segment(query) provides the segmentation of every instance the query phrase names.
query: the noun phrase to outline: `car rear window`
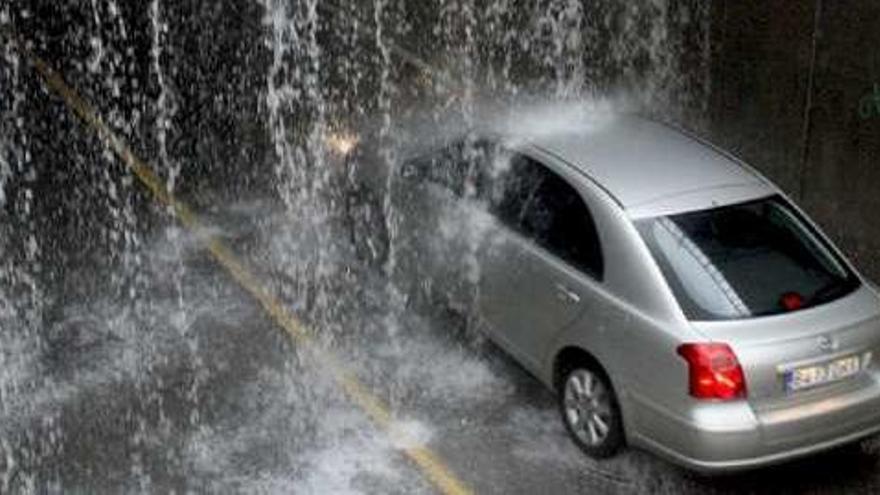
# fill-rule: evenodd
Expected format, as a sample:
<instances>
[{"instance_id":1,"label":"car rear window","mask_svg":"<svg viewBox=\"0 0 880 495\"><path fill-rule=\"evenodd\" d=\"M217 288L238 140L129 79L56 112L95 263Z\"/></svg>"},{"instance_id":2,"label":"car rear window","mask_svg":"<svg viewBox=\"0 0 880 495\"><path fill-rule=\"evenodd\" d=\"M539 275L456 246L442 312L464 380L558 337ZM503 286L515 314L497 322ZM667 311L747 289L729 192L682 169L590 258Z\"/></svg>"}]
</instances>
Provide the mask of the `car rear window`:
<instances>
[{"instance_id":1,"label":"car rear window","mask_svg":"<svg viewBox=\"0 0 880 495\"><path fill-rule=\"evenodd\" d=\"M844 296L859 287L858 278L786 200L779 196L707 210L654 218L638 221L637 226L686 315L693 320L729 320L785 313L821 304Z\"/></svg>"}]
</instances>

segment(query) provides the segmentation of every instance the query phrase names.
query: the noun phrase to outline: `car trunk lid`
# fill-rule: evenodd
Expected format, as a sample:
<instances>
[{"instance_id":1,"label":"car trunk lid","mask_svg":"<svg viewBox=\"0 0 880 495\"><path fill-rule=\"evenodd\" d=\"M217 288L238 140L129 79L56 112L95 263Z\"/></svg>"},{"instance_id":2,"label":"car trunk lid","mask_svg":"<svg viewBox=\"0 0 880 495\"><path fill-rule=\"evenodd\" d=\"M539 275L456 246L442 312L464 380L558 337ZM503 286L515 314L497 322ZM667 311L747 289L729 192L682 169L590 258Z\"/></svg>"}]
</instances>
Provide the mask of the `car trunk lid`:
<instances>
[{"instance_id":1,"label":"car trunk lid","mask_svg":"<svg viewBox=\"0 0 880 495\"><path fill-rule=\"evenodd\" d=\"M785 407L798 403L818 400L867 383L866 373L862 372L823 384L792 390L786 384L786 374L796 369L822 367L847 357L858 357L860 368L866 365L873 368L872 360L880 354L880 311L876 295L868 288L862 287L848 296L830 303L786 314L741 320L716 322L694 322L693 326L711 341L727 343L731 346L744 370L749 401L757 410ZM835 376L847 375L844 365Z\"/></svg>"}]
</instances>

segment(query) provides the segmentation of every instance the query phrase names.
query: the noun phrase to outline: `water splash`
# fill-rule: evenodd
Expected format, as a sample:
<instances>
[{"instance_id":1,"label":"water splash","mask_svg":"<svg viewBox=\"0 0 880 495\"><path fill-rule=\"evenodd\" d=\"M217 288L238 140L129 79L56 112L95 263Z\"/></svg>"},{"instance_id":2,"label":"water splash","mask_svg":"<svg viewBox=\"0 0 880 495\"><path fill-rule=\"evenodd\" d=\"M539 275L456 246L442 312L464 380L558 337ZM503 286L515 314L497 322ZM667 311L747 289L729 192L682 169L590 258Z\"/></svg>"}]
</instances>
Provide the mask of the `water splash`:
<instances>
[{"instance_id":1,"label":"water splash","mask_svg":"<svg viewBox=\"0 0 880 495\"><path fill-rule=\"evenodd\" d=\"M433 134L461 132L492 117L545 130L555 125L599 125L603 110L625 100L634 106L687 119L704 111L708 92L708 6L689 7L660 0L579 2L568 0L444 0L418 3L395 0L356 2L262 0L259 8L224 1L188 7L158 0L139 5L111 0L92 0L58 7L82 19L61 43L35 27L36 47L61 45L66 51L55 58L84 61L72 81L96 102L109 123L154 162L168 189L182 196L212 195L216 176L233 183L249 177L266 177L260 201L234 214L260 225L253 237L218 229L244 251L290 307L315 327L324 341L354 357L351 364L403 411L415 403L419 429L434 432L439 421L422 406L426 403L457 411L497 406L513 387L492 371L468 343L443 341L452 324L434 330L414 318L405 293L387 282L371 262L393 275L399 263L399 216L389 194L401 158L423 151L417 120ZM198 489L198 483L174 485L166 479L217 477L214 490L283 491L290 481L305 491L334 489L358 492L397 483L401 467L389 460L401 446L373 432L316 374L303 373L296 350L267 339L253 376L235 385L245 389L277 384L258 399L230 385L224 373L242 363L218 351L219 344L198 330L209 316L244 304L237 295L227 295L197 260L200 242L167 225L168 217L146 204L130 173L111 157L73 151L68 168L28 156L46 145L37 139L51 111L27 101L36 90L21 75L20 61L7 45L2 68L0 174L0 403L4 426L0 434L0 491L53 489L58 478L90 488L113 475L127 490ZM88 475L38 467L77 449L55 422L62 411L114 387L135 389L138 397L114 412L130 421L119 427L126 459ZM482 241L481 209L440 213L440 234L461 249L437 254L460 263L472 285L480 278L476 250ZM212 111L189 112L192 94L207 108L224 105L245 112L224 125L243 136L242 122L253 120L240 157L267 145L269 160L240 161L209 152L226 136L215 132ZM56 206L82 210L82 252L55 256L49 212ZM67 301L64 286L45 285L44 278L73 285L46 260L83 265L63 268L69 272L97 272L99 290ZM41 180L66 173L81 179L63 202L54 203L39 194ZM258 316L244 311L228 321L227 340L253 338ZM563 101L542 117L518 118L509 108L543 100ZM187 53L192 36L201 48L207 39L246 53L217 59L215 54ZM204 84L228 59L242 64L228 70L241 76L240 85ZM532 434L547 412L524 408L516 424ZM33 19L7 4L0 8L0 24ZM190 35L176 23L215 28L222 36ZM267 407L242 416L227 411L252 399ZM49 355L66 362L67 379L45 368ZM681 61L694 37L700 54L693 69ZM357 141L375 148L375 158L367 155L339 143ZM274 462L257 454L266 445L284 452ZM541 443L531 461L538 465L552 458ZM524 433L515 439L523 454L536 447ZM363 194L362 179L377 183L378 198ZM228 203L210 211L211 218L233 213ZM235 185L216 195L240 202ZM353 439L340 436L348 427L367 432ZM581 116L564 114L586 99ZM218 412L204 406L213 400L229 407ZM281 365L262 362L266 355L282 356ZM186 73L176 65L188 61L198 67ZM402 491L427 490L415 480ZM246 108L250 100L259 100L259 110ZM183 137L202 145L180 146ZM98 149L93 141L74 147Z\"/></svg>"}]
</instances>

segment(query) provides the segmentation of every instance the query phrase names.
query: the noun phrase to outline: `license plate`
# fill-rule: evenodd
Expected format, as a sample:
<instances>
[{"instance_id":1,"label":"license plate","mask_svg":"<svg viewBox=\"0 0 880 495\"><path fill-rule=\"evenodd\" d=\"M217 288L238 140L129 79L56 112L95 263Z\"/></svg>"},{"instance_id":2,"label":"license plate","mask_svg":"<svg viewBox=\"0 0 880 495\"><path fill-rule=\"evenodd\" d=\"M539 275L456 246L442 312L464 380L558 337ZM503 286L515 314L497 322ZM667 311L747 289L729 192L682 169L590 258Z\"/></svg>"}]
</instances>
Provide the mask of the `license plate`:
<instances>
[{"instance_id":1,"label":"license plate","mask_svg":"<svg viewBox=\"0 0 880 495\"><path fill-rule=\"evenodd\" d=\"M862 367L861 358L858 356L848 356L817 365L806 366L788 370L785 374L785 386L787 391L795 391L813 387L838 381L851 377L859 373Z\"/></svg>"}]
</instances>

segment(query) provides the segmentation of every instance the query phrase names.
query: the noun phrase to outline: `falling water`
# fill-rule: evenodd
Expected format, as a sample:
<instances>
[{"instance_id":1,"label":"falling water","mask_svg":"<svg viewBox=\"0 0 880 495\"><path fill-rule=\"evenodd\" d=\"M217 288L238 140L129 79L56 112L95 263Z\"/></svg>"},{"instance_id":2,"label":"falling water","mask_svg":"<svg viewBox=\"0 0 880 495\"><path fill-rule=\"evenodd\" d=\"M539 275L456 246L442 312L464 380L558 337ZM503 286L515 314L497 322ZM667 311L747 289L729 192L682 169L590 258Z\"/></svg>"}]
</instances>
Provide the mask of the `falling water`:
<instances>
[{"instance_id":1,"label":"falling water","mask_svg":"<svg viewBox=\"0 0 880 495\"><path fill-rule=\"evenodd\" d=\"M532 453L521 461L580 469L551 445L559 431L544 431L543 397L509 405L521 387L469 343L457 340L448 321L419 313L407 288L395 284L407 246L400 243L401 214L391 196L401 159L425 151L421 142L470 128L511 108L552 101L592 111L603 98L698 126L708 101L709 8L659 0L581 2L574 0L432 0L201 2L82 0L32 11L27 0L11 0L0 7L0 25L32 38L33 52L46 57L158 173L168 191L197 207L210 233L228 242L271 290L392 407L395 417L421 446L448 433L461 435L486 410L511 411L510 443ZM424 492L431 486L401 460L399 440L389 440L347 401L322 370L309 369L297 344L287 341L204 253L204 232L190 234L176 225L174 211L153 205L133 174L51 96L46 94L14 43L4 37L0 76L0 456L0 492L101 491L145 492L158 491L328 492ZM440 233L464 248L450 255L473 285L480 276L476 252L483 238L478 204L473 211L444 215Z\"/></svg>"},{"instance_id":2,"label":"falling water","mask_svg":"<svg viewBox=\"0 0 880 495\"><path fill-rule=\"evenodd\" d=\"M551 1L543 10L543 14L536 23L537 31L548 33L553 48L546 52L543 63L553 68L553 77L557 83L554 92L555 97L572 99L579 97L585 83L584 65L582 56L583 50L583 36L582 32L584 27L583 8L581 2L574 0Z\"/></svg>"},{"instance_id":3,"label":"falling water","mask_svg":"<svg viewBox=\"0 0 880 495\"><path fill-rule=\"evenodd\" d=\"M166 189L174 195L177 191L183 161L171 156L169 149L169 136L174 129L174 118L178 110L173 90L167 78L164 62L169 29L160 0L153 0L150 5L149 15L151 30L151 71L159 91L154 105L156 114L154 126L159 170L165 174ZM190 428L201 429L200 405L200 391L206 372L200 349L198 334L194 332L188 309L184 282L188 268L184 261L186 236L178 225L170 225L167 229L167 242L170 248L171 262L171 275L175 304L170 318L170 322L180 340L186 343L187 361L192 373L191 381L185 393L189 408L188 421ZM174 423L167 417L166 406L161 393L154 393L153 398L156 402L159 427L164 435L170 435ZM156 377L156 389L161 390L164 386L162 375ZM167 456L169 463L177 460L169 449ZM176 212L169 206L168 213L175 217Z\"/></svg>"},{"instance_id":4,"label":"falling water","mask_svg":"<svg viewBox=\"0 0 880 495\"><path fill-rule=\"evenodd\" d=\"M385 18L389 3L385 0L375 0L373 7L374 38L375 44L375 57L379 72L378 90L375 99L380 121L378 136L379 146L379 159L386 169L382 210L385 221L385 230L388 236L388 256L384 268L384 272L389 282L385 287L389 303L383 325L389 335L396 335L400 329L399 315L404 303L404 295L395 287L391 281L396 269L397 254L398 216L391 201L391 194L395 169L394 143L392 139L392 101L390 93L392 61Z\"/></svg>"},{"instance_id":5,"label":"falling water","mask_svg":"<svg viewBox=\"0 0 880 495\"><path fill-rule=\"evenodd\" d=\"M4 60L0 104L2 114L0 146L0 209L0 231L0 300L0 410L5 418L16 419L20 415L40 414L42 424L38 427L39 434L31 437L13 429L16 422L4 420L0 425L0 461L4 467L0 479L0 490L7 491L16 483L31 490L37 489L39 476L29 466L41 462L41 458L61 448L58 441L57 415L50 411L39 411L28 399L29 395L40 390L46 379L38 357L45 343L42 334L46 296L43 287L42 246L37 233L35 186L38 180L38 173L32 159L31 138L26 128L24 68L21 59L8 41L4 46ZM45 473L41 480L47 489L57 488L56 473ZM0 14L0 27L9 23L9 11L5 8ZM26 449L26 455L16 455L16 449Z\"/></svg>"},{"instance_id":6,"label":"falling water","mask_svg":"<svg viewBox=\"0 0 880 495\"><path fill-rule=\"evenodd\" d=\"M302 309L309 309L315 302L314 286L308 282L315 282L325 267L324 253L319 248L323 243L328 212L324 196L327 185L327 171L323 164L325 108L319 80L320 54L317 42L317 14L315 2L290 6L285 2L269 0L266 4L264 23L270 26L272 62L267 73L266 105L268 109L268 122L275 153L275 188L295 228L283 232L288 238L282 245L295 245L300 248L283 253L283 269L295 284L282 284L280 289Z\"/></svg>"}]
</instances>

